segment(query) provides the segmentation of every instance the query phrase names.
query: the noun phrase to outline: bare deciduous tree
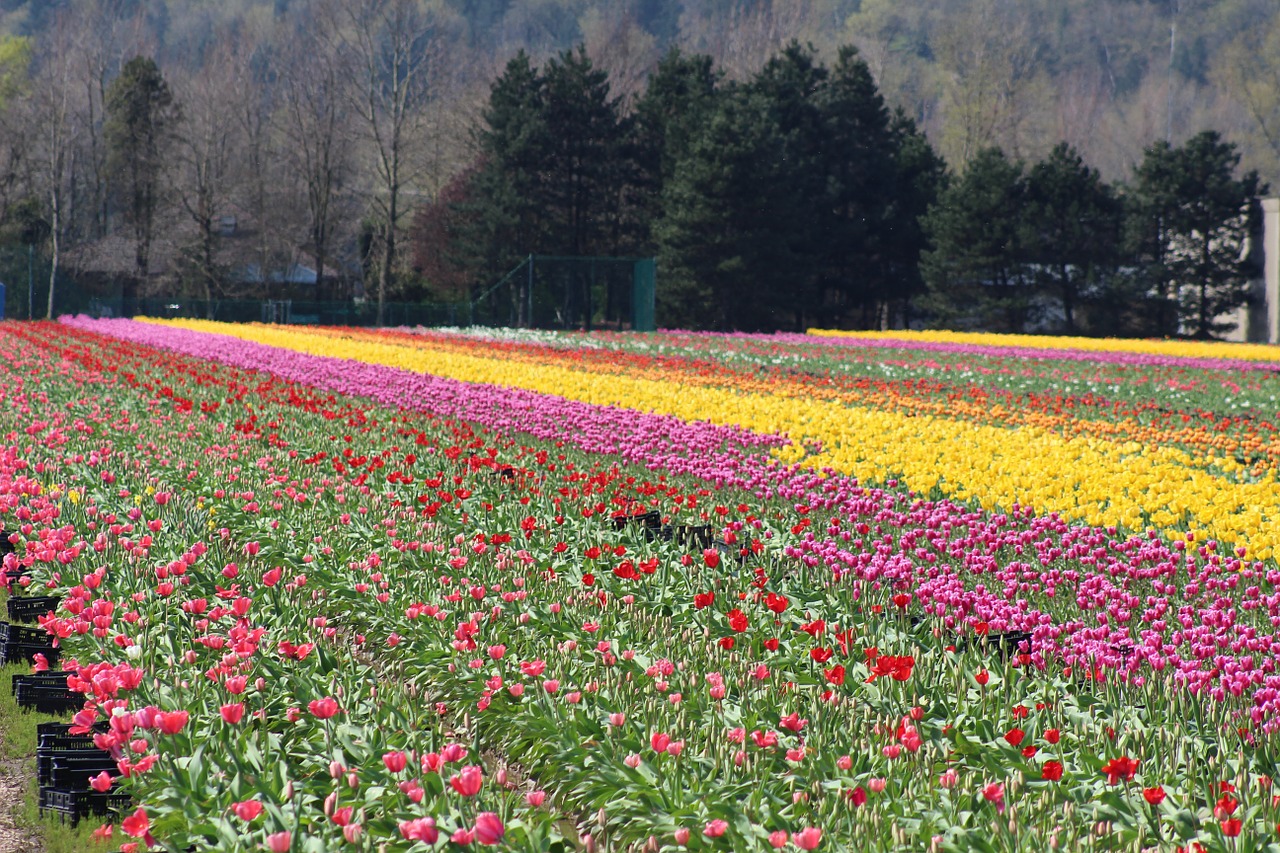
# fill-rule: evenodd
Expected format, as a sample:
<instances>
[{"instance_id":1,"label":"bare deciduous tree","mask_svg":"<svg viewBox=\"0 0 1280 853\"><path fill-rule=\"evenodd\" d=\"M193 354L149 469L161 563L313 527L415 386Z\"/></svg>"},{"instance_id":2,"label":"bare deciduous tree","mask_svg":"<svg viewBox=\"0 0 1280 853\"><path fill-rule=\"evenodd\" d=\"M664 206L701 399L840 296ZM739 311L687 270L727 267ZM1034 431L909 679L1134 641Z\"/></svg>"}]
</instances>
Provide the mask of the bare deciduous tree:
<instances>
[{"instance_id":1,"label":"bare deciduous tree","mask_svg":"<svg viewBox=\"0 0 1280 853\"><path fill-rule=\"evenodd\" d=\"M396 261L397 233L400 227L402 192L414 177L406 150L420 131L431 95L431 73L438 53L434 22L422 12L416 0L353 0L329 7L341 11L332 23L349 86L348 94L367 149L373 161L377 188L371 199L377 219L379 259L377 266L377 323L382 326L387 289Z\"/></svg>"},{"instance_id":2,"label":"bare deciduous tree","mask_svg":"<svg viewBox=\"0 0 1280 853\"><path fill-rule=\"evenodd\" d=\"M290 168L302 184L308 216L307 234L309 246L315 258L317 291L323 291L325 269L331 259L332 241L337 220L338 196L348 181L351 139L348 106L339 60L331 34L319 32L312 21L299 20L279 36L284 43L277 46L282 91L280 124Z\"/></svg>"}]
</instances>

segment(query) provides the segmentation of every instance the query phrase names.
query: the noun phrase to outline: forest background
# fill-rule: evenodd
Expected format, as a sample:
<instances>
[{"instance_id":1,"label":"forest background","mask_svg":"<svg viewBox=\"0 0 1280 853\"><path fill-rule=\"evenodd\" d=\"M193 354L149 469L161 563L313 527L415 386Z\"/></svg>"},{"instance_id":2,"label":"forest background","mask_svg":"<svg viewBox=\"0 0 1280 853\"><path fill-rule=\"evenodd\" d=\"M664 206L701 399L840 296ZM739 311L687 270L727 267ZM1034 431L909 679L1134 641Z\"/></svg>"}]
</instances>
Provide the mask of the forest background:
<instances>
[{"instance_id":1,"label":"forest background","mask_svg":"<svg viewBox=\"0 0 1280 853\"><path fill-rule=\"evenodd\" d=\"M1236 202L1280 182L1280 7L1270 0L623 0L353 0L2 0L0 6L0 230L7 245L0 268L12 291L25 263L46 278L35 314L54 310L50 281L69 292L259 299L306 292L316 298L422 301L472 297L526 253L656 254L660 263L660 323L715 328L931 323L1112 333L1220 334L1219 316L1247 300L1240 238L1253 214ZM1216 213L1177 208L1196 192L1169 170L1197 171L1201 189L1224 188ZM1057 180L1077 202L1096 190L1097 210L1063 214ZM1192 269L1186 260L1197 237L1224 259ZM957 228L1002 211L1009 221L980 236ZM1094 232L1046 235L1050 222L1087 224ZM1096 258L1079 254L1103 232L1113 244ZM846 145L834 156L829 143L843 120ZM986 195L985 211L964 207ZM1027 230L1039 203L1042 224Z\"/></svg>"}]
</instances>

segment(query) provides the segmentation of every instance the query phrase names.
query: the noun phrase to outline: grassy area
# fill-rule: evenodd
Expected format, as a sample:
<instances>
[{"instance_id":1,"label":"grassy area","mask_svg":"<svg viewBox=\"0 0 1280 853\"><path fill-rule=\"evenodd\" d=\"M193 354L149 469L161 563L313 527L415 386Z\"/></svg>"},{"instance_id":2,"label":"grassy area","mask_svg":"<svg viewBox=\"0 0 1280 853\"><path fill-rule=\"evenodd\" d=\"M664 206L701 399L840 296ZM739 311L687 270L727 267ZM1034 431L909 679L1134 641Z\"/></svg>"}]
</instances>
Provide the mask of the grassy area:
<instances>
[{"instance_id":1,"label":"grassy area","mask_svg":"<svg viewBox=\"0 0 1280 853\"><path fill-rule=\"evenodd\" d=\"M36 728L40 723L52 721L65 721L64 717L36 713L19 708L15 701L10 688L10 675L26 673L30 668L25 665L7 665L0 668L0 760L22 762L19 777L25 779L24 807L17 812L17 821L39 833L45 853L79 853L86 850L107 848L109 842L93 840L92 833L104 820L92 818L82 822L74 829L55 817L42 817L39 812L35 759L37 741ZM0 609L4 602L0 598Z\"/></svg>"}]
</instances>

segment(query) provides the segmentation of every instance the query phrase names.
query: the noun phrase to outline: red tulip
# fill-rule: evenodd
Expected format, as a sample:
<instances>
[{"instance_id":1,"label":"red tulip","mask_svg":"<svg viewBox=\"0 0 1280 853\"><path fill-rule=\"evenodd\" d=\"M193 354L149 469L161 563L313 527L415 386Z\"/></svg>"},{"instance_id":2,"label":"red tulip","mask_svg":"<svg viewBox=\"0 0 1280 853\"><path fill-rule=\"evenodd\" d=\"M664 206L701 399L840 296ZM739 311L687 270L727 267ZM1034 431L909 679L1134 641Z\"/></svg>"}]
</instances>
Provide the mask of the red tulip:
<instances>
[{"instance_id":1,"label":"red tulip","mask_svg":"<svg viewBox=\"0 0 1280 853\"><path fill-rule=\"evenodd\" d=\"M244 714L245 708L243 703L229 703L221 706L220 711L222 719L227 723L234 725L240 723Z\"/></svg>"},{"instance_id":2,"label":"red tulip","mask_svg":"<svg viewBox=\"0 0 1280 853\"><path fill-rule=\"evenodd\" d=\"M1102 769L1102 773L1107 776L1109 784L1115 785L1122 779L1126 781L1132 781L1140 763L1140 759L1133 759L1126 756L1122 756L1110 760Z\"/></svg>"},{"instance_id":3,"label":"red tulip","mask_svg":"<svg viewBox=\"0 0 1280 853\"><path fill-rule=\"evenodd\" d=\"M505 832L503 823L497 814L492 812L482 812L477 815L475 820L474 837L479 844L488 846L499 844Z\"/></svg>"},{"instance_id":4,"label":"red tulip","mask_svg":"<svg viewBox=\"0 0 1280 853\"><path fill-rule=\"evenodd\" d=\"M409 821L403 821L399 823L399 829L403 838L407 840L417 840L422 841L429 845L435 845L439 837L439 832L433 818L425 817Z\"/></svg>"},{"instance_id":5,"label":"red tulip","mask_svg":"<svg viewBox=\"0 0 1280 853\"><path fill-rule=\"evenodd\" d=\"M113 778L105 770L90 779L90 784L93 789L100 793L104 793L112 787L113 783Z\"/></svg>"},{"instance_id":6,"label":"red tulip","mask_svg":"<svg viewBox=\"0 0 1280 853\"><path fill-rule=\"evenodd\" d=\"M182 730L188 722L189 716L188 712L184 711L175 711L167 713L161 712L155 716L155 721L157 726L161 732L167 735L172 735L176 734Z\"/></svg>"},{"instance_id":7,"label":"red tulip","mask_svg":"<svg viewBox=\"0 0 1280 853\"><path fill-rule=\"evenodd\" d=\"M728 827L728 823L721 819L714 819L707 823L702 834L713 839L724 835Z\"/></svg>"},{"instance_id":8,"label":"red tulip","mask_svg":"<svg viewBox=\"0 0 1280 853\"><path fill-rule=\"evenodd\" d=\"M801 719L796 711L780 719L779 724L782 727L794 732L800 732L809 721L806 719Z\"/></svg>"},{"instance_id":9,"label":"red tulip","mask_svg":"<svg viewBox=\"0 0 1280 853\"><path fill-rule=\"evenodd\" d=\"M461 795L467 797L475 796L481 789L483 782L483 773L479 766L469 765L462 768L459 773L451 777L449 781L452 788Z\"/></svg>"},{"instance_id":10,"label":"red tulip","mask_svg":"<svg viewBox=\"0 0 1280 853\"><path fill-rule=\"evenodd\" d=\"M309 702L308 709L313 716L319 719L328 719L337 714L339 709L337 701L331 697L326 697L322 699Z\"/></svg>"},{"instance_id":11,"label":"red tulip","mask_svg":"<svg viewBox=\"0 0 1280 853\"><path fill-rule=\"evenodd\" d=\"M1166 798L1166 792L1161 785L1143 789L1143 795L1146 801L1152 805L1158 805Z\"/></svg>"},{"instance_id":12,"label":"red tulip","mask_svg":"<svg viewBox=\"0 0 1280 853\"><path fill-rule=\"evenodd\" d=\"M398 773L404 770L407 763L407 758L406 754L400 751L392 751L384 754L383 757L384 764L391 773Z\"/></svg>"},{"instance_id":13,"label":"red tulip","mask_svg":"<svg viewBox=\"0 0 1280 853\"><path fill-rule=\"evenodd\" d=\"M233 804L232 809L237 817L245 821L251 821L255 819L263 812L264 808L262 803L255 799L250 799Z\"/></svg>"},{"instance_id":14,"label":"red tulip","mask_svg":"<svg viewBox=\"0 0 1280 853\"><path fill-rule=\"evenodd\" d=\"M133 814L123 819L121 823L121 827L124 832L131 837L140 838L146 836L149 830L149 818L144 808L139 807Z\"/></svg>"},{"instance_id":15,"label":"red tulip","mask_svg":"<svg viewBox=\"0 0 1280 853\"><path fill-rule=\"evenodd\" d=\"M1042 778L1048 781L1057 781L1061 779L1063 774L1063 767L1062 763L1054 760L1044 762L1041 772Z\"/></svg>"}]
</instances>

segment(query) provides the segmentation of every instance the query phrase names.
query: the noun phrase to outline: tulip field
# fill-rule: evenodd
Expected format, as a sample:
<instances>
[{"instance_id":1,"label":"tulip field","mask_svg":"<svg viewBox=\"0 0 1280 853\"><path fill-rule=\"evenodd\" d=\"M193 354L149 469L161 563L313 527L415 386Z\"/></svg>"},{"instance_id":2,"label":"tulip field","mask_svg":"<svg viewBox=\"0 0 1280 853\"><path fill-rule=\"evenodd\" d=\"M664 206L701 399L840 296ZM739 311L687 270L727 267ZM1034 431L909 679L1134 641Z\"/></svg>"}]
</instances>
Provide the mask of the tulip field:
<instances>
[{"instance_id":1,"label":"tulip field","mask_svg":"<svg viewBox=\"0 0 1280 853\"><path fill-rule=\"evenodd\" d=\"M63 670L79 708L66 717L115 763L82 780L91 790L128 796L126 808L91 819L99 849L178 851L766 851L1280 850L1280 425L1280 349L1260 346L928 333L747 335L352 329L67 317L56 323L0 324L0 541L9 597L57 596L37 626L56 639L56 661L36 655L33 668Z\"/></svg>"}]
</instances>

